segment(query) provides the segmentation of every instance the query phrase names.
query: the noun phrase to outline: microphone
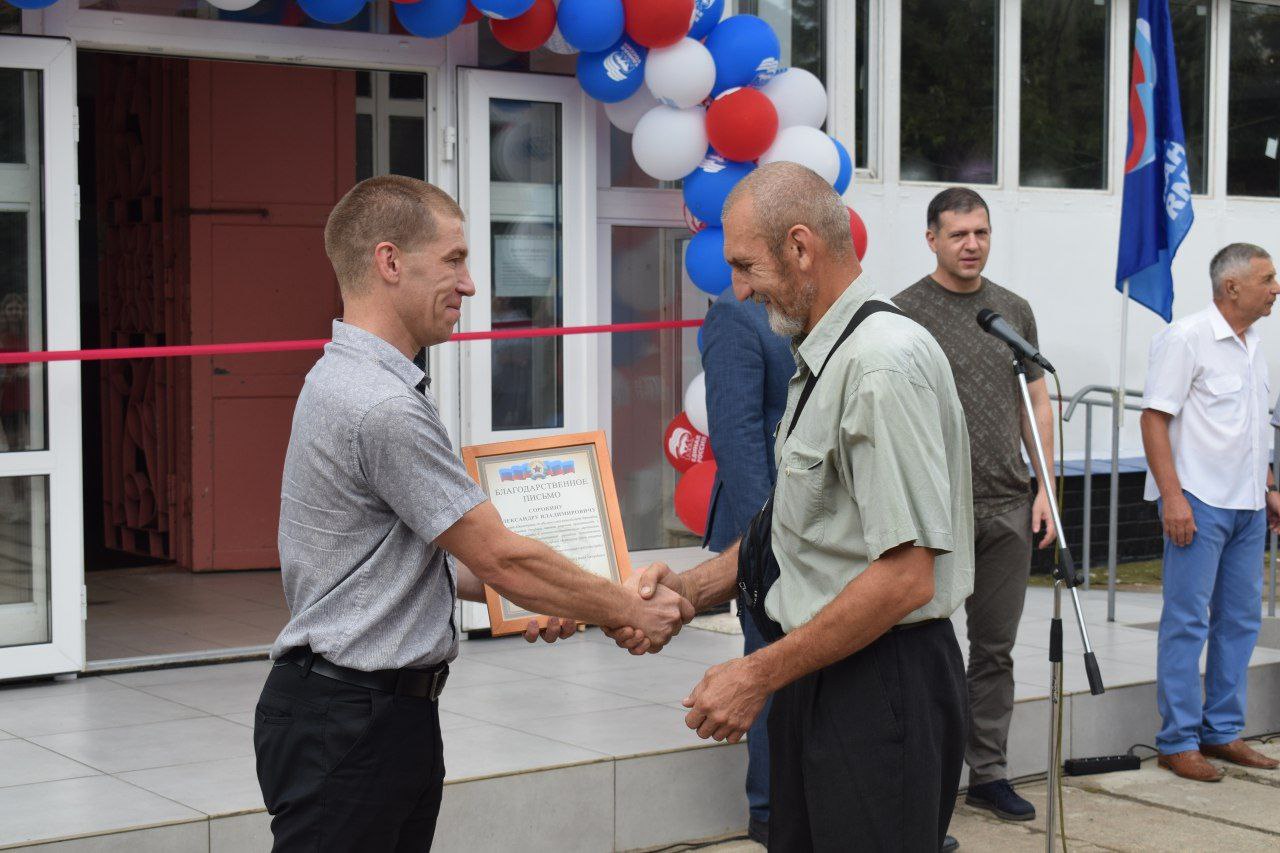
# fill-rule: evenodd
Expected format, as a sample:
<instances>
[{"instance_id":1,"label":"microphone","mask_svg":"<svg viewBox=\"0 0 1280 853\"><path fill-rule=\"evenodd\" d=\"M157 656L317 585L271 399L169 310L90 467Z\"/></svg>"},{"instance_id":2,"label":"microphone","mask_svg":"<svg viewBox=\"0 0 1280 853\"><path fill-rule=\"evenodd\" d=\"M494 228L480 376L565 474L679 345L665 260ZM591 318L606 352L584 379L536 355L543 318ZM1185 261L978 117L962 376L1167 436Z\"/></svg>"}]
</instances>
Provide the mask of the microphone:
<instances>
[{"instance_id":1,"label":"microphone","mask_svg":"<svg viewBox=\"0 0 1280 853\"><path fill-rule=\"evenodd\" d=\"M1019 359L1029 359L1050 373L1057 373L1049 361L1031 344L1019 335L1001 315L989 309L983 309L976 317L978 325L986 332L1007 344Z\"/></svg>"}]
</instances>

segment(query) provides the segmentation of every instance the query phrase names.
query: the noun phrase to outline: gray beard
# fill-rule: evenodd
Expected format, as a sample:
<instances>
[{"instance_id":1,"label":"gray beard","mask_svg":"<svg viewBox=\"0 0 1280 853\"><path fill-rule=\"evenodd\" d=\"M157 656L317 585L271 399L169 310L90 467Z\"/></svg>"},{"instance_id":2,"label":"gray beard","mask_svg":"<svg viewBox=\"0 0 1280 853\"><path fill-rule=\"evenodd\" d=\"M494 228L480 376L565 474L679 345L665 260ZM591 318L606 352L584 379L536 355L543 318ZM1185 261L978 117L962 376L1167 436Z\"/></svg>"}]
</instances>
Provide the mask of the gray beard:
<instances>
[{"instance_id":1,"label":"gray beard","mask_svg":"<svg viewBox=\"0 0 1280 853\"><path fill-rule=\"evenodd\" d=\"M797 289L797 299L794 307L796 317L778 310L771 302L766 306L768 322L772 331L777 335L789 338L793 338L802 334L809 314L816 296L816 284L811 281L800 285Z\"/></svg>"},{"instance_id":2,"label":"gray beard","mask_svg":"<svg viewBox=\"0 0 1280 853\"><path fill-rule=\"evenodd\" d=\"M767 315L770 328L775 334L783 337L792 338L802 334L804 327L804 320L788 316L777 310L771 304L767 306Z\"/></svg>"}]
</instances>

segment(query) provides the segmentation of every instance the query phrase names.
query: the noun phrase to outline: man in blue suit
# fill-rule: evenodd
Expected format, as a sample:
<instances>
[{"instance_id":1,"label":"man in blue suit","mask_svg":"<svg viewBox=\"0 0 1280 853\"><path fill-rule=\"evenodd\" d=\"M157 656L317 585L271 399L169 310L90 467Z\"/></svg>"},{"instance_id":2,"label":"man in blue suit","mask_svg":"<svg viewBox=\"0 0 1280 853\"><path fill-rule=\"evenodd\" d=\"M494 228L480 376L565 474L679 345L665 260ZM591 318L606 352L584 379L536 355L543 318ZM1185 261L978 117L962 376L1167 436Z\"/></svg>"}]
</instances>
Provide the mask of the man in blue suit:
<instances>
[{"instance_id":1,"label":"man in blue suit","mask_svg":"<svg viewBox=\"0 0 1280 853\"><path fill-rule=\"evenodd\" d=\"M739 302L728 288L707 312L703 329L703 366L705 373L710 440L718 467L710 504L704 545L719 553L735 543L771 495L776 477L773 449L774 432L784 412L789 381L797 369L788 339L775 334L770 327L764 305L753 302ZM749 836L767 847L769 809L768 704L748 732L749 759L746 788L750 811ZM743 624L745 655L765 645L762 637L743 607L738 610Z\"/></svg>"}]
</instances>

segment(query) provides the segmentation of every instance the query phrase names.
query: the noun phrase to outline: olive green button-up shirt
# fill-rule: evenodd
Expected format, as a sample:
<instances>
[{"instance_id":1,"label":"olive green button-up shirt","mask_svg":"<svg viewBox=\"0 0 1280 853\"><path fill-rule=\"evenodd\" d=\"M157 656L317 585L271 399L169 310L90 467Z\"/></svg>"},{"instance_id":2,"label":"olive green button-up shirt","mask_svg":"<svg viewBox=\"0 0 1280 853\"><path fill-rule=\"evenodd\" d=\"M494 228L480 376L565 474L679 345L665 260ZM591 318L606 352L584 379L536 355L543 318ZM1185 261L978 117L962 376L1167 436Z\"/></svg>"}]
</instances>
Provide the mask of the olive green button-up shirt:
<instances>
[{"instance_id":1,"label":"olive green button-up shirt","mask_svg":"<svg viewBox=\"0 0 1280 853\"><path fill-rule=\"evenodd\" d=\"M793 345L798 369L790 384L786 411L779 427L775 449L778 473L771 533L780 576L766 597L766 610L788 633L809 621L882 554L906 542L936 550L934 599L902 620L902 624L951 616L973 589L973 514L969 444L965 420L948 360L936 341L923 327L906 317L886 312L872 314L833 354L789 437L786 432L807 379L822 366L855 312L870 298L886 299L861 279L847 289L812 330Z\"/></svg>"}]
</instances>

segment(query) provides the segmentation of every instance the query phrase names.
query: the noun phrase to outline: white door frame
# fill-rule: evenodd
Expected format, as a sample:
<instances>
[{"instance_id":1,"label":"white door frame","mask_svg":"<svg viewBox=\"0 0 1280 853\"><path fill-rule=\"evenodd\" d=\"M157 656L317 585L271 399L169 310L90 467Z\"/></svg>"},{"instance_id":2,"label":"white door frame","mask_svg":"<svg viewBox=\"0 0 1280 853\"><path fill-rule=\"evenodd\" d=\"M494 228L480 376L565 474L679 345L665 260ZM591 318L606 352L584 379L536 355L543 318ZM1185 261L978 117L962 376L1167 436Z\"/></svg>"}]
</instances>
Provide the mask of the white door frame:
<instances>
[{"instance_id":1,"label":"white door frame","mask_svg":"<svg viewBox=\"0 0 1280 853\"><path fill-rule=\"evenodd\" d=\"M0 648L0 680L79 671L84 665L83 506L81 467L81 365L70 361L47 366L47 450L0 454L0 477L38 476L47 478L48 518L38 509L32 524L41 528L33 539L33 549L41 549L43 536L48 535L50 642ZM0 36L0 67L32 70L41 74L41 92L43 173L40 177L42 212L43 257L36 256L44 271L44 348L52 350L77 349L80 345L78 246L78 201L75 112L75 48L68 40L25 36Z\"/></svg>"},{"instance_id":2,"label":"white door frame","mask_svg":"<svg viewBox=\"0 0 1280 853\"><path fill-rule=\"evenodd\" d=\"M561 160L562 322L567 326L594 324L597 318L595 223L596 219L596 163L590 154L595 138L596 110L572 77L461 69L458 73L459 118L461 130L460 201L468 216L469 267L478 293L464 305L461 331L479 331L491 329L491 262L490 239L491 206L489 104L495 98L560 104L561 108ZM467 445L594 429L598 419L591 405L600 367L600 335L582 335L563 338L563 387L564 426L558 429L492 430L491 345L488 341L459 344L461 387L472 391L463 397L461 443Z\"/></svg>"}]
</instances>

